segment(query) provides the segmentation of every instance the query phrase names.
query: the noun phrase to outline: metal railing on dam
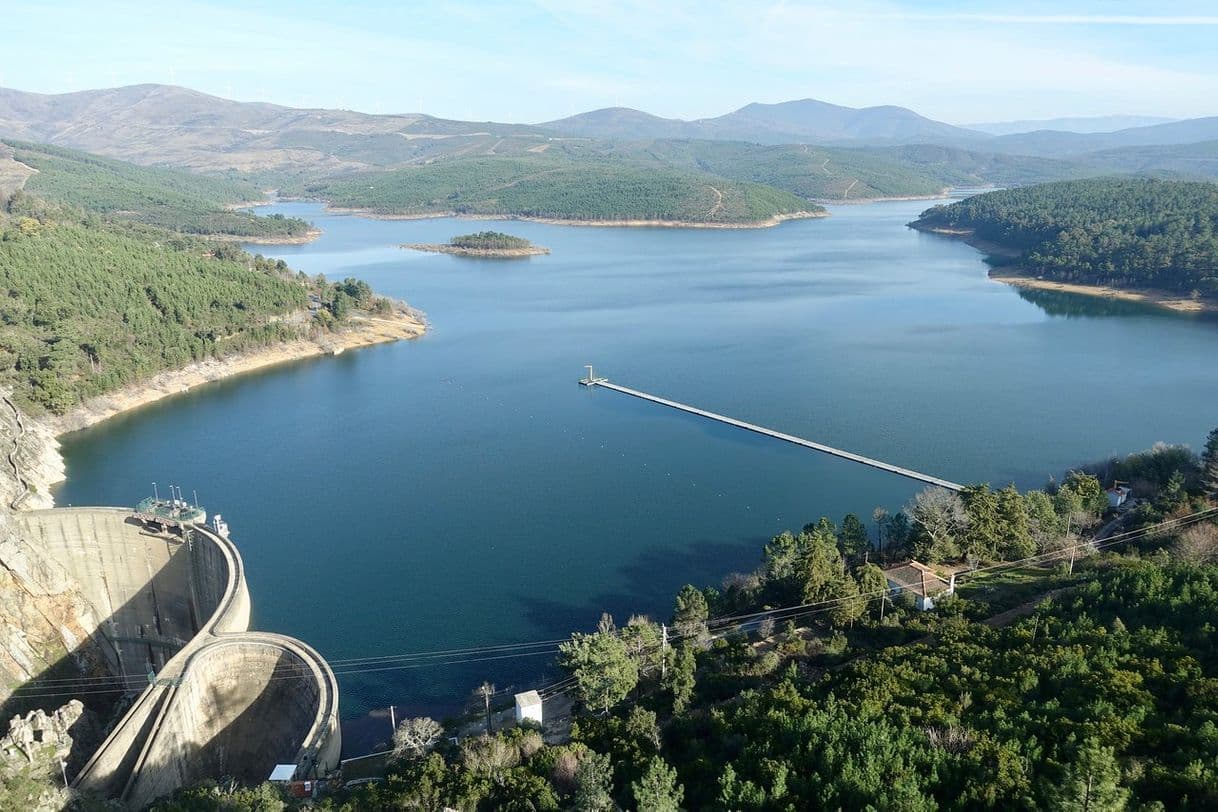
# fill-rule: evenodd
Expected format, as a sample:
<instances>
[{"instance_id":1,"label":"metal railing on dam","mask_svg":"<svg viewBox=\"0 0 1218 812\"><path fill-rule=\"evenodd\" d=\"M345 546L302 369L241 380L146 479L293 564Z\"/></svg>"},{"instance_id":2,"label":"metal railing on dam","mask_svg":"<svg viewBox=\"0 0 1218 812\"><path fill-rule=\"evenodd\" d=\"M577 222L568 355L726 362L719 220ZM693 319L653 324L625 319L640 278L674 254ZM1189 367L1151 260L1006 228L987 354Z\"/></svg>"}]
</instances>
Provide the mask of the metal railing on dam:
<instances>
[{"instance_id":1,"label":"metal railing on dam","mask_svg":"<svg viewBox=\"0 0 1218 812\"><path fill-rule=\"evenodd\" d=\"M824 453L921 482L954 491L961 491L965 486L944 479L836 448L713 412L612 383L606 378L593 376L590 368L589 376L578 382L585 387L601 387L684 412Z\"/></svg>"},{"instance_id":2,"label":"metal railing on dam","mask_svg":"<svg viewBox=\"0 0 1218 812\"><path fill-rule=\"evenodd\" d=\"M93 636L105 645L119 686L144 687L73 781L73 787L140 808L186 784L226 774L255 784L266 779L275 763L297 763L297 777L316 777L337 766L341 748L337 682L328 664L315 650L295 638L249 630L250 602L241 557L232 542L206 529L192 526L184 539L145 530L128 509L66 508L18 513L31 543L76 581L102 621Z\"/></svg>"}]
</instances>

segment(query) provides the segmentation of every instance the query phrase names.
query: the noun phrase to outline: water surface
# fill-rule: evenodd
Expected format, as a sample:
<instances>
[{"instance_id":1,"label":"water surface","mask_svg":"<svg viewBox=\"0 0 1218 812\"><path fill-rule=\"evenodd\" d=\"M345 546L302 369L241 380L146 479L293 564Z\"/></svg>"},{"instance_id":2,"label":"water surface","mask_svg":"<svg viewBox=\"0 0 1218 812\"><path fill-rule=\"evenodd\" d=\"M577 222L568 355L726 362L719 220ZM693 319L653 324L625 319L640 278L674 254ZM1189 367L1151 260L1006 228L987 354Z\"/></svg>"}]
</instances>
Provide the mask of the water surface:
<instances>
[{"instance_id":1,"label":"water surface","mask_svg":"<svg viewBox=\"0 0 1218 812\"><path fill-rule=\"evenodd\" d=\"M59 503L133 504L155 481L180 483L229 520L245 560L257 627L299 636L333 659L557 638L594 625L600 612L669 614L672 594L685 582L708 584L756 564L764 538L821 516L899 508L919 487L913 482L576 383L588 362L617 382L956 481L1033 486L1071 465L1168 441L1197 445L1218 421L1214 323L1134 305L1019 291L988 280L980 254L963 244L903 227L925 204L901 202L836 208L832 217L761 230L604 229L454 220L382 221L327 215L314 204L283 204L273 210L314 220L325 233L312 245L255 247L311 274L358 277L427 311L433 328L425 338L294 364L208 386L65 438L69 480L58 494ZM341 676L343 713L348 719L395 702L401 712L453 710L483 678L522 689L556 676L544 656ZM554 249L551 255L514 262L401 251L401 242L436 242L481 228L509 231Z\"/></svg>"}]
</instances>

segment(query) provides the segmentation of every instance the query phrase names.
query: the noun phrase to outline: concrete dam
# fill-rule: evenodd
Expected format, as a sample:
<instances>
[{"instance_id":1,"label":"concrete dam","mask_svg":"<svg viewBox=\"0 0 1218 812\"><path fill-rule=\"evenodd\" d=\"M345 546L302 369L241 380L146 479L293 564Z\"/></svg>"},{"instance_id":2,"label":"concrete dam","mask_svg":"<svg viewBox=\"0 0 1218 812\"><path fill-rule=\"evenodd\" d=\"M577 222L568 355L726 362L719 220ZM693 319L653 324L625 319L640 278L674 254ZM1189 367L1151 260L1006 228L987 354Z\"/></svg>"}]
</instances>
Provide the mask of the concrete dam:
<instances>
[{"instance_id":1,"label":"concrete dam","mask_svg":"<svg viewBox=\"0 0 1218 812\"><path fill-rule=\"evenodd\" d=\"M336 679L325 659L305 643L282 635L249 631L250 601L240 555L230 540L199 526L189 525L179 534L150 530L126 508L65 508L15 513L27 545L50 567L78 584L100 620L87 642L100 650L114 678L103 684L120 684L135 698L75 778L72 786L140 808L184 785L209 777L232 776L248 784L265 781L276 764L295 764L295 779L321 777L337 766L341 747Z\"/></svg>"}]
</instances>

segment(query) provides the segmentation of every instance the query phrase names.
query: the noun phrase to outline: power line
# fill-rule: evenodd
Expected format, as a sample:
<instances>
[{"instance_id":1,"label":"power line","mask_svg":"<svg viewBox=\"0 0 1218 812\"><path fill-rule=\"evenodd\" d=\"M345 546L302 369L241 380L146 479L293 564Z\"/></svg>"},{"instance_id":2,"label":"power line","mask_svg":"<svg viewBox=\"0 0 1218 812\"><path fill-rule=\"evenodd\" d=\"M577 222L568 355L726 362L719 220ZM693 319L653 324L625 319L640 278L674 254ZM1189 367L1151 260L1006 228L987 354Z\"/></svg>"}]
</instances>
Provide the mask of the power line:
<instances>
[{"instance_id":1,"label":"power line","mask_svg":"<svg viewBox=\"0 0 1218 812\"><path fill-rule=\"evenodd\" d=\"M457 665L522 657L558 654L558 645L571 638L548 640L340 659L327 661L335 677L446 665ZM1099 542L1092 540L1015 560L957 573L957 582L983 572L992 573L1062 558L1069 552L1084 549L1096 550L1145 537L1164 530L1177 529L1218 516L1218 508L1210 508L1109 537ZM65 678L31 681L13 691L13 696L22 699L48 698L66 695L95 695L131 689L147 683L146 676L124 676ZM890 588L732 616L722 616L706 621L706 631L720 630L725 626L739 626L756 619L790 620L831 611L846 602L862 600L867 603L900 592L899 588ZM296 669L297 673L272 675L267 681L312 677L314 672L306 664L277 664L276 670ZM167 676L163 672L155 676L156 680L182 679L184 672ZM695 633L673 633L672 638L681 639L699 636ZM556 686L575 682L574 676L552 684ZM729 632L720 632L711 639L719 639ZM620 636L629 626L616 631ZM245 672L251 677L258 672Z\"/></svg>"}]
</instances>

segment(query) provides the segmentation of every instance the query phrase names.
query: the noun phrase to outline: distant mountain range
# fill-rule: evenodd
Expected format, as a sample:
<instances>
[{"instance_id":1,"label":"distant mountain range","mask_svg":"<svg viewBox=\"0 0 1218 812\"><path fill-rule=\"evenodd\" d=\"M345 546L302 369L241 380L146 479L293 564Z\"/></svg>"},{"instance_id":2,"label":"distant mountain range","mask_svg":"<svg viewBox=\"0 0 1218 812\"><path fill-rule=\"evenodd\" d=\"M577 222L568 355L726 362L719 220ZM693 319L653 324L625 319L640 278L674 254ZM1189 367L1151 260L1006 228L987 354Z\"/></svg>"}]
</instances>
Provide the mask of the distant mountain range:
<instances>
[{"instance_id":1,"label":"distant mountain range","mask_svg":"<svg viewBox=\"0 0 1218 812\"><path fill-rule=\"evenodd\" d=\"M807 99L777 104L751 104L720 117L688 121L661 118L630 108L606 108L536 125L540 128L567 136L631 140L670 138L749 141L764 144L802 143L843 146L892 146L922 144L963 147L973 150L1045 157L1070 157L1119 148L1176 145L1218 140L1218 117L1144 124L1158 120L1146 117L1114 116L1091 119L1064 119L981 125L996 130L1013 130L1007 134L995 135L977 128L959 127L930 119L906 108L890 106L850 108ZM1110 129L1131 121L1143 124ZM1053 129L1040 126L1057 124L1063 129ZM1028 130L1015 130L1021 123L1029 126Z\"/></svg>"},{"instance_id":2,"label":"distant mountain range","mask_svg":"<svg viewBox=\"0 0 1218 812\"><path fill-rule=\"evenodd\" d=\"M962 125L967 129L998 136L1032 132L1042 130L1052 130L1079 133L1100 133L1174 122L1179 120L1164 117L1129 115L1110 115L1106 116L1054 118L1037 120L1023 120Z\"/></svg>"},{"instance_id":3,"label":"distant mountain range","mask_svg":"<svg viewBox=\"0 0 1218 812\"><path fill-rule=\"evenodd\" d=\"M204 170L259 170L285 168L352 168L425 159L432 153L448 154L452 145L443 143L448 138L473 136L478 139L533 132L535 139L544 137L537 129L520 125L456 122L419 114L377 115L341 110L291 108L267 103L231 101L181 87L149 84L48 96L0 88L0 136L61 145L144 164L169 164Z\"/></svg>"},{"instance_id":4,"label":"distant mountain range","mask_svg":"<svg viewBox=\"0 0 1218 812\"><path fill-rule=\"evenodd\" d=\"M926 118L906 108L891 106L851 108L812 99L772 104L753 103L720 117L688 121L662 118L630 108L605 108L538 125L544 129L571 136L636 140L646 138L671 138L748 141L762 144L811 143L834 145L843 143L894 144L973 140L985 135Z\"/></svg>"},{"instance_id":5,"label":"distant mountain range","mask_svg":"<svg viewBox=\"0 0 1218 812\"><path fill-rule=\"evenodd\" d=\"M150 84L56 95L0 89L0 137L69 147L145 165L169 165L207 172L251 172L262 186L302 190L318 178L463 160L484 174L500 159L522 159L551 168L558 162L577 161L589 172L620 164L704 173L740 182L762 183L813 201L931 194L951 185L1017 185L1053 179L1123 173L1218 179L1218 116L1093 132L1044 129L998 135L939 122L898 106L852 108L809 99L773 104L753 103L721 116L691 121L663 118L630 108L606 108L536 125L455 121L420 114L376 115L344 110L298 109L272 104L231 101L181 87ZM1147 119L1123 116L978 125L993 130L1022 126L1100 129Z\"/></svg>"},{"instance_id":6,"label":"distant mountain range","mask_svg":"<svg viewBox=\"0 0 1218 812\"><path fill-rule=\"evenodd\" d=\"M994 137L985 142L986 149L1008 153L1062 157L1076 156L1098 151L1134 147L1168 146L1218 140L1218 116L1119 130L1112 132L1088 134L1047 130Z\"/></svg>"}]
</instances>

